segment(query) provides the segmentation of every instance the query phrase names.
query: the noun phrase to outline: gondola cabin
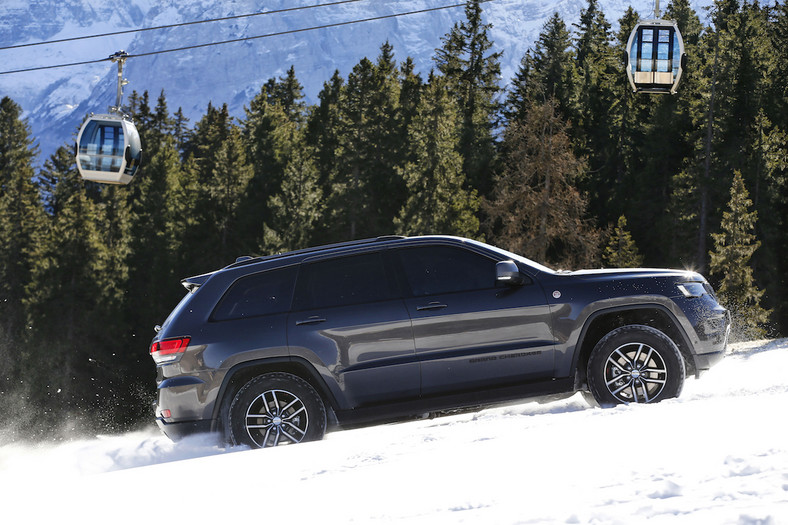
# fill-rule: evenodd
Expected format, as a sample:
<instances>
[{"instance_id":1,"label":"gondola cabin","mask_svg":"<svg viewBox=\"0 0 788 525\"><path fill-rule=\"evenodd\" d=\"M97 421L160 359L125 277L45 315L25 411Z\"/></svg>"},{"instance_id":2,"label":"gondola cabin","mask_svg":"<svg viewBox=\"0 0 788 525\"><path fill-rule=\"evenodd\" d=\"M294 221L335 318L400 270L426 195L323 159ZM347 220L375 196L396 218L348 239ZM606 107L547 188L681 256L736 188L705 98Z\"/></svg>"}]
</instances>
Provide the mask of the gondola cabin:
<instances>
[{"instance_id":1,"label":"gondola cabin","mask_svg":"<svg viewBox=\"0 0 788 525\"><path fill-rule=\"evenodd\" d=\"M634 92L643 93L666 93L675 94L682 75L685 59L684 44L676 22L658 19L640 21L631 33L626 49L627 53L627 72L630 83Z\"/></svg>"},{"instance_id":2,"label":"gondola cabin","mask_svg":"<svg viewBox=\"0 0 788 525\"><path fill-rule=\"evenodd\" d=\"M77 142L77 167L83 179L108 184L127 184L131 182L140 165L141 155L141 143L138 131L132 122L120 115L109 114L91 116L83 125L78 135Z\"/></svg>"}]
</instances>

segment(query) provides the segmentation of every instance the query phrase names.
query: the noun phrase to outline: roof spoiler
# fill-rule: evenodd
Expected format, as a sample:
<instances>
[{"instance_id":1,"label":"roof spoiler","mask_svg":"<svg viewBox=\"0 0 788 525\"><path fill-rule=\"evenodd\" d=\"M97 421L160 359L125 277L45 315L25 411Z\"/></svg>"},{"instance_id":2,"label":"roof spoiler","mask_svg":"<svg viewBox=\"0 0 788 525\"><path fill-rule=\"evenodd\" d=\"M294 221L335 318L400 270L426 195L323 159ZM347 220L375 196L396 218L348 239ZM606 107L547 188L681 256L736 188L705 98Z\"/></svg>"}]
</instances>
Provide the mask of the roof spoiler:
<instances>
[{"instance_id":1,"label":"roof spoiler","mask_svg":"<svg viewBox=\"0 0 788 525\"><path fill-rule=\"evenodd\" d=\"M191 293L197 290L200 286L204 284L212 274L209 273L196 276L186 278L181 280L181 284Z\"/></svg>"}]
</instances>

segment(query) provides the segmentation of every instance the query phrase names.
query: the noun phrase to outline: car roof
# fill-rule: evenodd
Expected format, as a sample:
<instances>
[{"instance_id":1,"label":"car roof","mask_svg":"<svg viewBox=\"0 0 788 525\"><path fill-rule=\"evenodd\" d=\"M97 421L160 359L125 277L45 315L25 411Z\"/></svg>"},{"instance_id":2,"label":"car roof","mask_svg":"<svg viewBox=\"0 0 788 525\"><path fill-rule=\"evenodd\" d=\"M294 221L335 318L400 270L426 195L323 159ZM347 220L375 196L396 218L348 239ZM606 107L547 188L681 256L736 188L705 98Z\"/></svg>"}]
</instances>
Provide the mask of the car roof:
<instances>
[{"instance_id":1,"label":"car roof","mask_svg":"<svg viewBox=\"0 0 788 525\"><path fill-rule=\"evenodd\" d=\"M408 245L437 242L447 244L462 245L486 252L493 246L485 247L484 243L480 243L471 239L446 235L429 235L408 237L395 235L387 235L378 237L316 246L287 252L255 257L247 256L238 258L235 263L214 271L184 279L180 282L189 290L196 289L207 281L209 277L217 273L249 266L263 265L265 269L299 263L307 259L325 256L337 255L363 249L398 245L403 244ZM526 261L523 257L512 255L520 260ZM276 263L281 260L281 264ZM536 264L531 261L526 262Z\"/></svg>"}]
</instances>

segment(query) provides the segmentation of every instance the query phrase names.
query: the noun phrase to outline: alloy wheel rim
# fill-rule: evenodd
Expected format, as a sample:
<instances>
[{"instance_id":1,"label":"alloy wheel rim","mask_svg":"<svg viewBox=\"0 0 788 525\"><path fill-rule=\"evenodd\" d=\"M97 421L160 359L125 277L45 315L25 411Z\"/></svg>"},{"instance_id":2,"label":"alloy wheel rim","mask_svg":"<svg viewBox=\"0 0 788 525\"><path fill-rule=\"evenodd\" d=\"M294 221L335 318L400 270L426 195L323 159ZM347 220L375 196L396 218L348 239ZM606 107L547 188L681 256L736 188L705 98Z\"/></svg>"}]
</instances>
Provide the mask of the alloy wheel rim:
<instances>
[{"instance_id":1,"label":"alloy wheel rim","mask_svg":"<svg viewBox=\"0 0 788 525\"><path fill-rule=\"evenodd\" d=\"M644 343L638 342L625 344L615 349L607 359L604 371L604 378L607 389L614 398L623 403L648 403L653 401L662 393L668 378L668 370L664 359L656 349Z\"/></svg>"},{"instance_id":2,"label":"alloy wheel rim","mask_svg":"<svg viewBox=\"0 0 788 525\"><path fill-rule=\"evenodd\" d=\"M245 419L245 426L247 433L256 446L261 448L298 443L302 441L306 435L309 422L306 408L302 400L294 394L285 390L272 389L262 393L251 402L246 412Z\"/></svg>"}]
</instances>

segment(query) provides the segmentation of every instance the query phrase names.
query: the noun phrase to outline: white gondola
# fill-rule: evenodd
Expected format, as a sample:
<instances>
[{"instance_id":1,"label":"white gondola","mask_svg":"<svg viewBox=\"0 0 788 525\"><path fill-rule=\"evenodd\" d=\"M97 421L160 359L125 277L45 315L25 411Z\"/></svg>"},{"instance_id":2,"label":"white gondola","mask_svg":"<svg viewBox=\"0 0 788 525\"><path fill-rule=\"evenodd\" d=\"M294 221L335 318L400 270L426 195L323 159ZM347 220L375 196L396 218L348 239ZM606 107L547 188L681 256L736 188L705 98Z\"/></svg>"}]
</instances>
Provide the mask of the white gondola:
<instances>
[{"instance_id":1,"label":"white gondola","mask_svg":"<svg viewBox=\"0 0 788 525\"><path fill-rule=\"evenodd\" d=\"M630 84L634 92L645 93L666 93L675 94L681 79L686 60L683 40L676 21L659 19L659 2L657 1L653 19L639 21L630 35L626 48L627 56L627 73Z\"/></svg>"},{"instance_id":2,"label":"white gondola","mask_svg":"<svg viewBox=\"0 0 788 525\"><path fill-rule=\"evenodd\" d=\"M141 155L141 144L138 132L132 122L121 115L114 114L92 115L83 125L78 135L77 166L83 179L102 183L117 184L127 184L131 182L140 165Z\"/></svg>"},{"instance_id":3,"label":"white gondola","mask_svg":"<svg viewBox=\"0 0 788 525\"><path fill-rule=\"evenodd\" d=\"M131 182L140 165L142 151L139 133L131 120L124 113L121 107L122 87L127 83L122 77L122 70L127 54L122 51L110 56L110 60L118 62L118 84L116 106L110 108L110 114L92 115L86 120L80 130L77 138L76 163L81 176L85 180L109 184L127 184Z\"/></svg>"}]
</instances>

